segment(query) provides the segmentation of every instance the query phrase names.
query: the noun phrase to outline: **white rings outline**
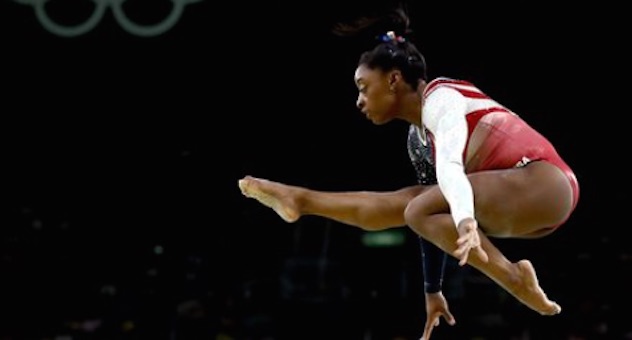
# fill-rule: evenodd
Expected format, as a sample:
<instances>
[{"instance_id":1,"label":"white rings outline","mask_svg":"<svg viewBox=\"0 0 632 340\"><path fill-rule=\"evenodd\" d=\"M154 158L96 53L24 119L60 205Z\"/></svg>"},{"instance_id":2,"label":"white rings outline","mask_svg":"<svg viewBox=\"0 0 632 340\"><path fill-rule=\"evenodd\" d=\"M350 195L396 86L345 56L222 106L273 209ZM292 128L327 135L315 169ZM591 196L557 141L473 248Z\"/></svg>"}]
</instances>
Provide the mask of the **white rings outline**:
<instances>
[{"instance_id":1,"label":"white rings outline","mask_svg":"<svg viewBox=\"0 0 632 340\"><path fill-rule=\"evenodd\" d=\"M75 25L65 25L55 22L50 16L46 10L46 3L52 0L14 0L16 3L33 6L37 19L44 28L53 34L64 37L76 37L87 33L94 29L101 21L108 8L111 8L115 19L120 26L130 34L142 37L150 37L160 35L171 29L179 21L186 6L190 4L199 2L204 0L171 0L173 7L169 14L161 21L155 24L149 25L138 24L129 18L123 9L123 5L126 0L92 0L96 6L90 16L84 21Z\"/></svg>"}]
</instances>

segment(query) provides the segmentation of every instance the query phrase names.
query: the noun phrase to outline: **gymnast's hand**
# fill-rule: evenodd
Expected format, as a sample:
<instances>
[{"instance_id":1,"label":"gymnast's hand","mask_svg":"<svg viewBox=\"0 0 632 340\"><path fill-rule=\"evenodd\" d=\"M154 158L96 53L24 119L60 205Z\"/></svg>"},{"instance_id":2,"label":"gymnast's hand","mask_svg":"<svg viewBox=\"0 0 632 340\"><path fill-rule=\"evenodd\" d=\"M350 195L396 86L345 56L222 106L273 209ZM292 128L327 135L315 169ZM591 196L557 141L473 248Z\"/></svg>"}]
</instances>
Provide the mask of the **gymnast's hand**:
<instances>
[{"instance_id":1,"label":"gymnast's hand","mask_svg":"<svg viewBox=\"0 0 632 340\"><path fill-rule=\"evenodd\" d=\"M476 220L469 218L465 218L458 225L457 229L459 236L457 240L457 249L452 253L459 261L459 265L462 266L466 264L471 250L473 250L480 259L484 262L488 262L488 255L482 248L480 240L480 237Z\"/></svg>"},{"instance_id":2,"label":"gymnast's hand","mask_svg":"<svg viewBox=\"0 0 632 340\"><path fill-rule=\"evenodd\" d=\"M441 292L425 294L426 306L426 314L427 318L422 338L419 340L429 340L433 329L440 324L440 318L443 317L449 325L453 325L456 323L455 319L449 310L447 301Z\"/></svg>"}]
</instances>

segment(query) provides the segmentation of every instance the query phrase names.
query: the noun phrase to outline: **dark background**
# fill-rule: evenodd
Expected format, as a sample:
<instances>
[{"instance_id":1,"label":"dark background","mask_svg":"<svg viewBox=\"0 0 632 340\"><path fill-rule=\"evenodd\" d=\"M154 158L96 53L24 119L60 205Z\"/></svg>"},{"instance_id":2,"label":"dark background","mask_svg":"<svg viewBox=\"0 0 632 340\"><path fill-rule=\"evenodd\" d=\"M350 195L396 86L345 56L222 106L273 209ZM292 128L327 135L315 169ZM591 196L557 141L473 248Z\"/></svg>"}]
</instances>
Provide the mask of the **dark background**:
<instances>
[{"instance_id":1,"label":"dark background","mask_svg":"<svg viewBox=\"0 0 632 340\"><path fill-rule=\"evenodd\" d=\"M142 37L129 34L117 23L110 8L96 28L78 37L61 37L44 30L28 1L1 0L2 168L0 242L0 339L210 339L219 340L326 339L403 340L420 338L425 320L418 241L407 228L393 232L405 238L402 245L378 249L363 245L363 231L311 216L289 226L264 207L240 195L236 182L246 174L326 190L391 190L415 182L406 151L406 123L372 126L355 108L356 90L352 81L357 56L366 46L360 41L330 34L330 24L370 9L388 8L388 3L369 4L358 1L267 2L252 4L204 0L186 6L176 26L159 36ZM558 232L541 240L496 240L511 260L532 259L545 292L564 307L561 316L542 317L522 306L479 273L449 263L445 291L458 325L437 327L432 339L632 339L629 313L632 251L627 240L625 178L625 122L630 105L618 105L626 99L621 38L616 8L593 5L553 8L543 2L514 2L503 4L409 3L416 42L429 64L429 75L467 79L516 112L549 137L576 172L582 190L578 210ZM124 3L127 15L140 24L159 23L171 9L171 2L130 0ZM93 3L57 0L47 3L48 13L58 22L72 25L86 20Z\"/></svg>"}]
</instances>

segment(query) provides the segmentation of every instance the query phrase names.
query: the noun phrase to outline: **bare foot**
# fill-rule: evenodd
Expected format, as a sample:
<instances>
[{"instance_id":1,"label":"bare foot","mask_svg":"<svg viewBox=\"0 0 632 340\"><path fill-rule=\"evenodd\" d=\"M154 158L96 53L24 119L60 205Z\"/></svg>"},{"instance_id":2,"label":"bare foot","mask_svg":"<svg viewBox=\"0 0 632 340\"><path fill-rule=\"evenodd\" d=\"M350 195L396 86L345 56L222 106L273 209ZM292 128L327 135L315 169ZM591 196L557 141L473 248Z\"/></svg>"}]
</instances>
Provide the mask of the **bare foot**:
<instances>
[{"instance_id":1,"label":"bare foot","mask_svg":"<svg viewBox=\"0 0 632 340\"><path fill-rule=\"evenodd\" d=\"M555 315L561 313L561 306L550 300L539 285L535 270L530 261L526 260L522 260L514 264L517 266L519 278L521 283L519 287L509 290L515 297L530 308L543 315Z\"/></svg>"},{"instance_id":2,"label":"bare foot","mask_svg":"<svg viewBox=\"0 0 632 340\"><path fill-rule=\"evenodd\" d=\"M290 193L291 190L289 186L276 182L250 176L246 176L238 182L239 186L243 195L250 198L254 198L264 205L273 209L284 221L291 223L297 221L300 215L295 203L292 199Z\"/></svg>"}]
</instances>

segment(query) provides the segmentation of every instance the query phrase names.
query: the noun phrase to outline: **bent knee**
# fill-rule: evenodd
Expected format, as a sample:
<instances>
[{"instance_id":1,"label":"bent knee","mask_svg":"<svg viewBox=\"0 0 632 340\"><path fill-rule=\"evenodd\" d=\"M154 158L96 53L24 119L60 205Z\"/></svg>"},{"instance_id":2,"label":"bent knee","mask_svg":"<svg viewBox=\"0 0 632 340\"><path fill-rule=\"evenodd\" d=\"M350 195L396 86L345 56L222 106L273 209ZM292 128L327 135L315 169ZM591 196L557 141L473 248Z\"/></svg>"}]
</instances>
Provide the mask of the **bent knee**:
<instances>
[{"instance_id":1,"label":"bent knee","mask_svg":"<svg viewBox=\"0 0 632 340\"><path fill-rule=\"evenodd\" d=\"M427 235L425 227L429 224L425 222L429 216L418 208L416 208L414 204L409 203L406 207L404 211L404 219L406 224L411 228L418 234L422 236Z\"/></svg>"},{"instance_id":2,"label":"bent knee","mask_svg":"<svg viewBox=\"0 0 632 340\"><path fill-rule=\"evenodd\" d=\"M410 203L405 207L404 212L404 220L407 225L411 226L415 224L416 224L417 216L418 215L414 208L412 207Z\"/></svg>"}]
</instances>

